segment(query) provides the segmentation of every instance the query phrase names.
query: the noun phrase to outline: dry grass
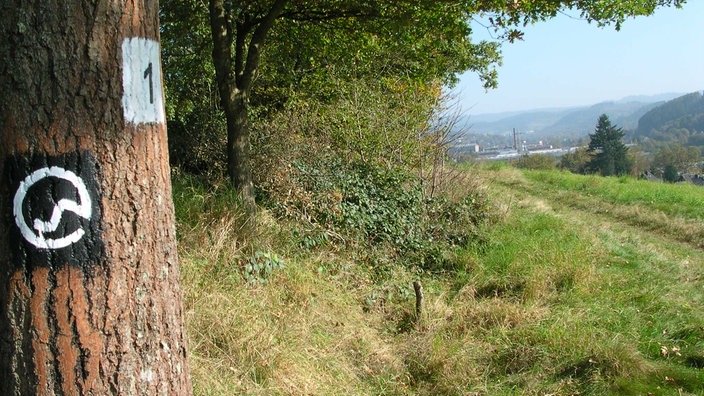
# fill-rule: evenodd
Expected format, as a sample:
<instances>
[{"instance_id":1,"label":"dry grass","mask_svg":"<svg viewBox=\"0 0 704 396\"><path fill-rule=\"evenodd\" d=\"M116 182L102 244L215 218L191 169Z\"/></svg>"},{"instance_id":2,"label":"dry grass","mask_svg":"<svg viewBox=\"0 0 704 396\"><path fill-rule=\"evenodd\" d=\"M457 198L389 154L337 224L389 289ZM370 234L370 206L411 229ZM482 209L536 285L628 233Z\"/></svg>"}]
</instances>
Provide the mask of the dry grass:
<instances>
[{"instance_id":1,"label":"dry grass","mask_svg":"<svg viewBox=\"0 0 704 396\"><path fill-rule=\"evenodd\" d=\"M262 392L269 394L328 394L342 392L346 394L366 394L365 389L359 385L383 375L394 377L401 366L392 348L379 330L378 317L370 317L362 311L357 294L343 286L317 276L311 269L294 265L272 279L269 285L245 286L241 280L213 279L204 285L202 273L194 272L186 274L184 284L200 284L196 289L186 288L187 319L192 355L195 362L193 375L196 388L204 394L256 394Z\"/></svg>"},{"instance_id":2,"label":"dry grass","mask_svg":"<svg viewBox=\"0 0 704 396\"><path fill-rule=\"evenodd\" d=\"M369 270L355 268L355 264L342 261L336 255L322 254L303 258L287 257L286 252L279 252L286 264L286 269L275 272L266 284L249 284L243 281L241 262L256 248L287 248L278 231L280 226L264 213L259 214L256 226L241 227L244 217L235 204L226 210L215 209L215 213L208 213L208 202L200 202L204 212L193 217L194 224L184 231L183 222L180 229L181 264L194 387L197 395L264 394L300 395L305 394L367 394L385 382L395 383L404 367L384 331L383 316L363 312L364 296L371 293L373 286L367 277L356 275ZM251 230L267 230L255 235Z\"/></svg>"}]
</instances>

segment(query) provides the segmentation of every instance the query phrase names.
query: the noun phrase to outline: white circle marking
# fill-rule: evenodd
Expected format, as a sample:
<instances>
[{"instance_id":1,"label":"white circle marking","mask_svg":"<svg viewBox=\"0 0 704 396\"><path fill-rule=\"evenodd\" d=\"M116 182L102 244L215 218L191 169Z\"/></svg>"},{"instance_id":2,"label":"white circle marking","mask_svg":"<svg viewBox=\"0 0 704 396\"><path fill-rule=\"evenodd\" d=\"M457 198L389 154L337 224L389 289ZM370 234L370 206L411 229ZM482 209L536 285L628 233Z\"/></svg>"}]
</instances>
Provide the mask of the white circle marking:
<instances>
[{"instance_id":1,"label":"white circle marking","mask_svg":"<svg viewBox=\"0 0 704 396\"><path fill-rule=\"evenodd\" d=\"M25 178L20 184L13 200L13 212L16 224L25 240L40 249L57 249L66 247L80 240L86 232L81 227L70 234L58 239L46 239L43 234L49 232L57 231L64 211L70 211L85 219L90 219L92 215L92 208L91 199L83 180L74 173L63 168L54 166L39 169ZM37 182L48 177L54 177L68 181L76 188L80 199L80 205L71 199L60 199L54 207L49 221L38 219L33 220L32 228L26 223L23 212L23 205L28 189Z\"/></svg>"}]
</instances>

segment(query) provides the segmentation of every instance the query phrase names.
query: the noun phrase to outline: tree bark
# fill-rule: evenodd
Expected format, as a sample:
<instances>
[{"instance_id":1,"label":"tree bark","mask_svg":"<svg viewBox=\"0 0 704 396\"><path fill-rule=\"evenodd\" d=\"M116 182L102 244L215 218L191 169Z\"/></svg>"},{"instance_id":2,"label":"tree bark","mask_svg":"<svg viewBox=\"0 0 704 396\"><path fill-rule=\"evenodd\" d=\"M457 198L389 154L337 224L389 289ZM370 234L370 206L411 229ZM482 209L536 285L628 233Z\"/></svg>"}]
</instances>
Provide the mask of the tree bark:
<instances>
[{"instance_id":1,"label":"tree bark","mask_svg":"<svg viewBox=\"0 0 704 396\"><path fill-rule=\"evenodd\" d=\"M0 395L190 395L175 235L159 56L158 3L129 0L118 2L105 0L7 0L0 5L0 147Z\"/></svg>"},{"instance_id":2,"label":"tree bark","mask_svg":"<svg viewBox=\"0 0 704 396\"><path fill-rule=\"evenodd\" d=\"M247 209L251 211L255 208L255 196L252 176L250 155L249 132L248 99L246 93L239 91L234 94L234 100L226 108L227 129L228 131L227 147L228 173L231 181L237 189L241 200Z\"/></svg>"}]
</instances>

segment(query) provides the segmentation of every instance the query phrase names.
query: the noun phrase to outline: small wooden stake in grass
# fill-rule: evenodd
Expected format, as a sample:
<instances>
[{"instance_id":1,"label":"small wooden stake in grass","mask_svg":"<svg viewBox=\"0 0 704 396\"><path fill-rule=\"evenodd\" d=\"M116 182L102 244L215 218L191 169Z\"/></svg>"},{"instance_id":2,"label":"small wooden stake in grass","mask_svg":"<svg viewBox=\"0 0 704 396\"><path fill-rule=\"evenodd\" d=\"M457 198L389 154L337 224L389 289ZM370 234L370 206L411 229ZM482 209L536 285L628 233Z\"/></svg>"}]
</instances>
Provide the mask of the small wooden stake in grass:
<instances>
[{"instance_id":1,"label":"small wooden stake in grass","mask_svg":"<svg viewBox=\"0 0 704 396\"><path fill-rule=\"evenodd\" d=\"M416 323L420 322L422 313L423 303L424 298L422 285L420 281L414 281L413 284L414 289L416 298Z\"/></svg>"}]
</instances>

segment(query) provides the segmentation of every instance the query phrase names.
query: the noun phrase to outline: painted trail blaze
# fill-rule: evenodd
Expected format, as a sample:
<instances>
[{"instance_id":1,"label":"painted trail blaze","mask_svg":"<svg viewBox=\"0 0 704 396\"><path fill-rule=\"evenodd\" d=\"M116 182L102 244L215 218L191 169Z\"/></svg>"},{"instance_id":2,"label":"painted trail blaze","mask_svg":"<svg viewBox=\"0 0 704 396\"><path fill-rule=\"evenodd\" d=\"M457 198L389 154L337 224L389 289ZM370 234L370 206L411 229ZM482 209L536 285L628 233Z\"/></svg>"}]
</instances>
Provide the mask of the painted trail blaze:
<instances>
[{"instance_id":1,"label":"painted trail blaze","mask_svg":"<svg viewBox=\"0 0 704 396\"><path fill-rule=\"evenodd\" d=\"M100 223L102 211L100 207L100 196L98 186L98 172L93 156L84 152L77 152L53 157L40 155L11 157L7 162L7 166L11 188L14 193L11 204L14 223L11 234L16 269L24 265L30 270L36 267L45 267L56 268L66 265L77 267L88 271L104 257Z\"/></svg>"}]
</instances>

